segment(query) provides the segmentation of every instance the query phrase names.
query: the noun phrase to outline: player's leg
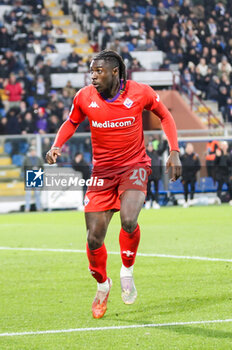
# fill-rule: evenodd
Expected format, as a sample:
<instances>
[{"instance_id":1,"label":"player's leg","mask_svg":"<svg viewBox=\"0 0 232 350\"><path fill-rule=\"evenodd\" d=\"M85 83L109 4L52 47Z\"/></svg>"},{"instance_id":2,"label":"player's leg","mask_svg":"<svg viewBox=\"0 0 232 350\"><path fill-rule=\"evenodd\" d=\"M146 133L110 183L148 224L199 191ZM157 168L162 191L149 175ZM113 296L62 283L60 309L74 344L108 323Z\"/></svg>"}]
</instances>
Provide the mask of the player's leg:
<instances>
[{"instance_id":1,"label":"player's leg","mask_svg":"<svg viewBox=\"0 0 232 350\"><path fill-rule=\"evenodd\" d=\"M145 193L141 191L135 190L126 190L121 196L121 210L120 208L121 226L122 226L119 237L120 248L122 263L120 274L121 285L122 291L122 298L125 304L133 304L137 296L137 292L134 284L133 275L133 268L140 239L140 228L137 222L137 219L144 202L145 198Z\"/></svg>"},{"instance_id":2,"label":"player's leg","mask_svg":"<svg viewBox=\"0 0 232 350\"><path fill-rule=\"evenodd\" d=\"M86 246L89 263L89 269L92 275L97 281L97 292L92 305L92 312L94 318L101 318L105 313L107 306L107 301L110 289L112 284L111 280L107 276L106 266L107 260L107 253L104 241L108 226L113 214L112 210L101 212L86 212L85 215L87 231L87 244Z\"/></svg>"},{"instance_id":3,"label":"player's leg","mask_svg":"<svg viewBox=\"0 0 232 350\"><path fill-rule=\"evenodd\" d=\"M221 197L222 187L224 183L224 178L220 177L217 181L218 181L217 194L216 202L217 204L221 204Z\"/></svg>"},{"instance_id":4,"label":"player's leg","mask_svg":"<svg viewBox=\"0 0 232 350\"><path fill-rule=\"evenodd\" d=\"M41 211L42 210L41 201L40 195L41 195L40 191L36 191L35 189L34 193L35 199L35 203L36 209L37 211Z\"/></svg>"},{"instance_id":5,"label":"player's leg","mask_svg":"<svg viewBox=\"0 0 232 350\"><path fill-rule=\"evenodd\" d=\"M158 178L154 178L154 184L155 194L154 198L153 207L155 209L160 209L159 200L159 180Z\"/></svg>"},{"instance_id":6,"label":"player's leg","mask_svg":"<svg viewBox=\"0 0 232 350\"><path fill-rule=\"evenodd\" d=\"M195 191L196 178L194 176L190 181L190 203L192 204L193 202Z\"/></svg>"},{"instance_id":7,"label":"player's leg","mask_svg":"<svg viewBox=\"0 0 232 350\"><path fill-rule=\"evenodd\" d=\"M28 189L25 191L25 212L29 212L30 211L30 207L31 203L30 205L31 200L31 196L32 190Z\"/></svg>"},{"instance_id":8,"label":"player's leg","mask_svg":"<svg viewBox=\"0 0 232 350\"><path fill-rule=\"evenodd\" d=\"M147 188L147 194L145 206L145 209L150 209L151 207L151 201L153 201L153 194L151 190L152 182L153 181L152 178L150 178L148 179Z\"/></svg>"},{"instance_id":9,"label":"player's leg","mask_svg":"<svg viewBox=\"0 0 232 350\"><path fill-rule=\"evenodd\" d=\"M228 188L229 197L230 201L229 199L229 205L231 205L232 207L232 180L229 179L231 178L227 178L227 179L226 183Z\"/></svg>"},{"instance_id":10,"label":"player's leg","mask_svg":"<svg viewBox=\"0 0 232 350\"><path fill-rule=\"evenodd\" d=\"M189 201L188 200L188 190L189 182L186 178L184 181L184 194L185 202Z\"/></svg>"}]
</instances>

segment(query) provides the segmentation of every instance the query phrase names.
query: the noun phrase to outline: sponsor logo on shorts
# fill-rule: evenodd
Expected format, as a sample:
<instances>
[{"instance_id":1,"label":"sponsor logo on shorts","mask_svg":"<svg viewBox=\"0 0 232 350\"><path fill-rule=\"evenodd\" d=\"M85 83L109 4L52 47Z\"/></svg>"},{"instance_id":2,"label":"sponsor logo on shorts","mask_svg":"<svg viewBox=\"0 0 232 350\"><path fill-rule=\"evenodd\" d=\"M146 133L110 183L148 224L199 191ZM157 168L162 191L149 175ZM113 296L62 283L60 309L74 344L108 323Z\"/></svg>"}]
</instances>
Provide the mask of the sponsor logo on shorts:
<instances>
[{"instance_id":1,"label":"sponsor logo on shorts","mask_svg":"<svg viewBox=\"0 0 232 350\"><path fill-rule=\"evenodd\" d=\"M97 121L92 120L92 126L98 128L120 128L125 127L132 126L135 120L135 117L125 117L127 118L122 118L114 119L110 121L106 121L102 123L101 123Z\"/></svg>"}]
</instances>

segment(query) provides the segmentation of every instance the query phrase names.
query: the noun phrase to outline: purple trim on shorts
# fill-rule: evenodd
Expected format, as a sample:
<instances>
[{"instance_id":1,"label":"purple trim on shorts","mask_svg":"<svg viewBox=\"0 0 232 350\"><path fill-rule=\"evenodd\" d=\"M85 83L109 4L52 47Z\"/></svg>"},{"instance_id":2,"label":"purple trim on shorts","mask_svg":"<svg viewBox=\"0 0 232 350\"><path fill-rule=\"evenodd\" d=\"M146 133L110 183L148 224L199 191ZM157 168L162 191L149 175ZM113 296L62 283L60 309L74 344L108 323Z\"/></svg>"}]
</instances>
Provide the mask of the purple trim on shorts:
<instances>
[{"instance_id":1,"label":"purple trim on shorts","mask_svg":"<svg viewBox=\"0 0 232 350\"><path fill-rule=\"evenodd\" d=\"M110 103L115 101L120 95L120 91L122 88L123 81L121 80L120 86L118 91L117 94L112 98L114 99L109 99L105 98L105 97L102 93L101 95L105 101Z\"/></svg>"}]
</instances>

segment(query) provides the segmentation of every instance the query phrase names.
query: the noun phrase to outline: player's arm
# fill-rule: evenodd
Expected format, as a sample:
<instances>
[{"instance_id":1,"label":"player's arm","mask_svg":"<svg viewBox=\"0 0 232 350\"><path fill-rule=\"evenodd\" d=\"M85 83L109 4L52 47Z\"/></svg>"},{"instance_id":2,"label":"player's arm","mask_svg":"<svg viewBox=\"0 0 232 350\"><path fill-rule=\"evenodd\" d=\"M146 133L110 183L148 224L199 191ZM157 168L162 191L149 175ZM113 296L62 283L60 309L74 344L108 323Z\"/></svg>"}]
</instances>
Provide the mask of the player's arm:
<instances>
[{"instance_id":1,"label":"player's arm","mask_svg":"<svg viewBox=\"0 0 232 350\"><path fill-rule=\"evenodd\" d=\"M80 100L79 92L74 98L69 117L61 126L58 131L54 142L51 148L47 153L46 155L46 159L49 164L53 164L56 163L57 157L61 155L61 148L72 136L75 132L81 122L85 119L85 115L81 112L79 100Z\"/></svg>"},{"instance_id":2,"label":"player's arm","mask_svg":"<svg viewBox=\"0 0 232 350\"><path fill-rule=\"evenodd\" d=\"M61 155L61 148L64 144L64 143L70 139L75 132L79 124L76 125L71 122L69 118L68 120L67 120L63 123L58 131L54 142L51 148L47 153L46 155L46 159L49 164L53 164L56 163L57 157Z\"/></svg>"},{"instance_id":3,"label":"player's arm","mask_svg":"<svg viewBox=\"0 0 232 350\"><path fill-rule=\"evenodd\" d=\"M166 107L160 100L159 95L150 87L146 85L146 99L147 99L146 103L145 108L152 111L155 115L159 117L161 121L162 127L167 137L168 142L170 151L170 154L166 162L166 173L170 169L172 169L172 176L171 181L176 181L180 177L181 173L181 164L179 156L179 151L177 135L176 125L174 120L171 114Z\"/></svg>"}]
</instances>

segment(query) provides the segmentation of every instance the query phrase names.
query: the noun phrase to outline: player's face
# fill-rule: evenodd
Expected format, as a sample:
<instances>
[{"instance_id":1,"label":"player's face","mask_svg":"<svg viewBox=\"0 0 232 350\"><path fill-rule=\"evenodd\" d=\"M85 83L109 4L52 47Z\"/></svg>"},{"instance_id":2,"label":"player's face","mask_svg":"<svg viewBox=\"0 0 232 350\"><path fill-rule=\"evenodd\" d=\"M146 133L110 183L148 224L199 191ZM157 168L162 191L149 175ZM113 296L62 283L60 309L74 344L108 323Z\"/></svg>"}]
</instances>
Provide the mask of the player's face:
<instances>
[{"instance_id":1,"label":"player's face","mask_svg":"<svg viewBox=\"0 0 232 350\"><path fill-rule=\"evenodd\" d=\"M115 72L115 68L113 68L107 63L103 60L95 60L91 62L90 67L90 72L92 84L100 94L101 93L108 91L112 89L114 77L116 76Z\"/></svg>"}]
</instances>

